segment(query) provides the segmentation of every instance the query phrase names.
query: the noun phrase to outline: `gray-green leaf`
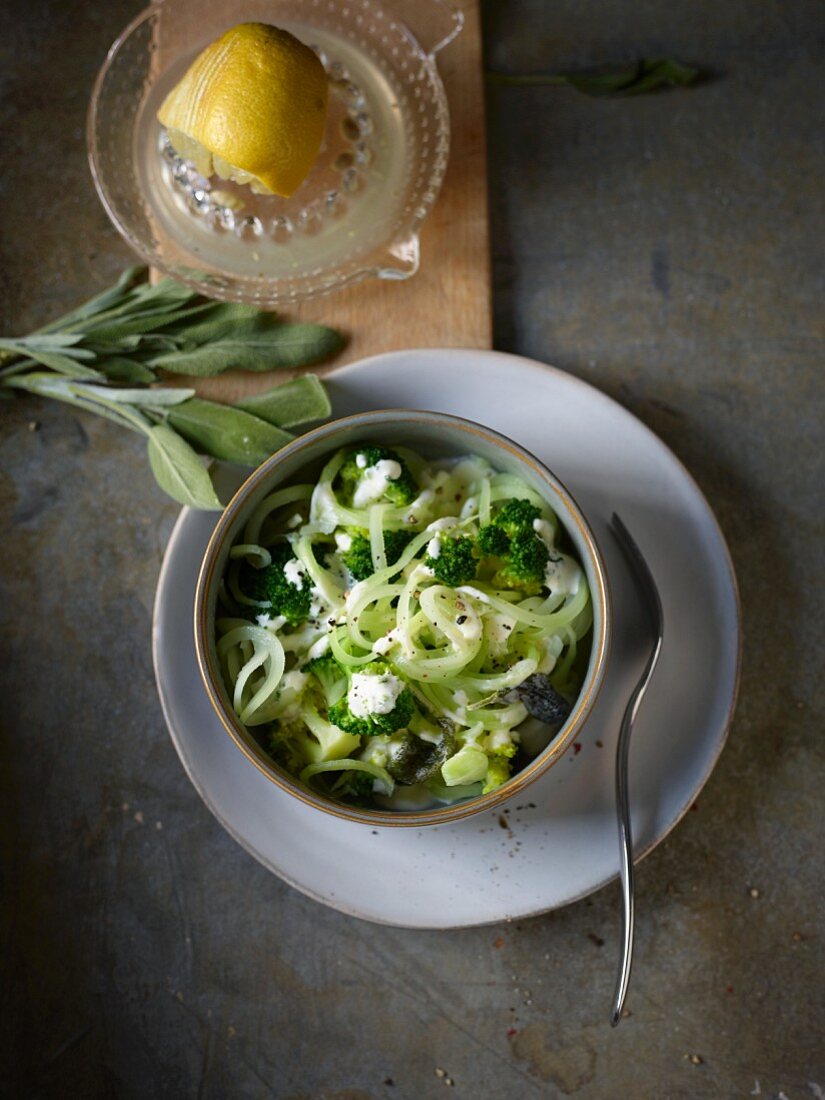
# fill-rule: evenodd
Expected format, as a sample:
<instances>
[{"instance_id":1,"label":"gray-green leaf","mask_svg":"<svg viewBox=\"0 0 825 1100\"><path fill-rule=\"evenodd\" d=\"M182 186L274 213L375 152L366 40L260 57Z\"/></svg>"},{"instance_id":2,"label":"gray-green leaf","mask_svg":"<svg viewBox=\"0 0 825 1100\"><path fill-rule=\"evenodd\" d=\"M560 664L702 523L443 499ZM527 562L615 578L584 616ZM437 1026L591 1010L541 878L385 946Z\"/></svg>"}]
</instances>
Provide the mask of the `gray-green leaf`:
<instances>
[{"instance_id":1,"label":"gray-green leaf","mask_svg":"<svg viewBox=\"0 0 825 1100\"><path fill-rule=\"evenodd\" d=\"M688 86L696 81L700 75L700 70L683 64L674 59L643 58L622 64L568 72L527 74L508 74L493 72L486 74L492 82L508 85L568 85L585 94L593 97L624 96L642 94L666 87Z\"/></svg>"},{"instance_id":2,"label":"gray-green leaf","mask_svg":"<svg viewBox=\"0 0 825 1100\"><path fill-rule=\"evenodd\" d=\"M289 433L237 408L194 398L169 409L167 422L198 450L217 458L249 466L258 466L294 437Z\"/></svg>"},{"instance_id":3,"label":"gray-green leaf","mask_svg":"<svg viewBox=\"0 0 825 1100\"><path fill-rule=\"evenodd\" d=\"M108 356L99 360L97 364L98 369L105 374L106 378L113 382L128 384L145 383L151 383L157 380L156 372L139 361L125 356Z\"/></svg>"},{"instance_id":4,"label":"gray-green leaf","mask_svg":"<svg viewBox=\"0 0 825 1100\"><path fill-rule=\"evenodd\" d=\"M193 397L196 391L190 388L174 388L159 386L151 388L133 388L91 385L88 384L76 387L85 393L111 401L138 406L159 407L174 405L184 402Z\"/></svg>"},{"instance_id":5,"label":"gray-green leaf","mask_svg":"<svg viewBox=\"0 0 825 1100\"><path fill-rule=\"evenodd\" d=\"M297 323L276 323L249 337L229 337L186 351L162 354L149 360L150 365L170 372L201 376L214 376L228 369L257 371L304 366L329 357L343 347L343 339L337 332L322 325Z\"/></svg>"},{"instance_id":6,"label":"gray-green leaf","mask_svg":"<svg viewBox=\"0 0 825 1100\"><path fill-rule=\"evenodd\" d=\"M148 455L151 468L160 487L176 501L190 507L209 510L216 510L222 507L207 471L193 449L170 427L164 424L153 427L149 434Z\"/></svg>"},{"instance_id":7,"label":"gray-green leaf","mask_svg":"<svg viewBox=\"0 0 825 1100\"><path fill-rule=\"evenodd\" d=\"M250 413L276 426L287 428L328 417L331 412L331 405L324 386L316 375L308 374L274 387L262 393L248 397L235 403L235 407Z\"/></svg>"}]
</instances>

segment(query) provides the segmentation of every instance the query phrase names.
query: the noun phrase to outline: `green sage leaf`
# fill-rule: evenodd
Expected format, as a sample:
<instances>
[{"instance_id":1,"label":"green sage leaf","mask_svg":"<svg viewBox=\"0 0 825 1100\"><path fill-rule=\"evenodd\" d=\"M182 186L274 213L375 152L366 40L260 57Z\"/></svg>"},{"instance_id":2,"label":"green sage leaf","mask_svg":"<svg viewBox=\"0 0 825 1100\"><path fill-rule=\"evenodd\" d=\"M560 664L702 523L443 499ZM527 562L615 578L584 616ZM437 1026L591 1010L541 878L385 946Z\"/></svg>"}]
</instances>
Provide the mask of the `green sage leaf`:
<instances>
[{"instance_id":1,"label":"green sage leaf","mask_svg":"<svg viewBox=\"0 0 825 1100\"><path fill-rule=\"evenodd\" d=\"M258 466L294 437L289 433L239 409L195 398L169 409L167 422L197 450L216 458L249 466Z\"/></svg>"},{"instance_id":2,"label":"green sage leaf","mask_svg":"<svg viewBox=\"0 0 825 1100\"><path fill-rule=\"evenodd\" d=\"M645 58L621 64L559 73L511 74L492 72L487 74L488 79L495 83L507 85L568 85L591 97L623 96L641 94L654 91L664 87L685 87L695 82L701 75L700 70L683 64L675 59L663 59Z\"/></svg>"},{"instance_id":3,"label":"green sage leaf","mask_svg":"<svg viewBox=\"0 0 825 1100\"><path fill-rule=\"evenodd\" d=\"M277 323L251 336L234 338L229 337L186 351L163 354L149 359L149 365L171 372L200 376L214 376L228 369L259 371L304 366L329 357L343 347L343 339L337 332L322 325L298 323Z\"/></svg>"},{"instance_id":4,"label":"green sage leaf","mask_svg":"<svg viewBox=\"0 0 825 1100\"><path fill-rule=\"evenodd\" d=\"M276 426L287 428L328 417L331 412L331 405L323 384L315 375L307 374L235 403L235 407L250 413Z\"/></svg>"},{"instance_id":5,"label":"green sage leaf","mask_svg":"<svg viewBox=\"0 0 825 1100\"><path fill-rule=\"evenodd\" d=\"M132 388L84 384L74 387L89 396L136 406L161 407L179 404L192 398L196 391L190 388L174 388L159 386L148 388Z\"/></svg>"},{"instance_id":6,"label":"green sage leaf","mask_svg":"<svg viewBox=\"0 0 825 1100\"><path fill-rule=\"evenodd\" d=\"M157 380L157 375L153 370L138 360L123 356L107 356L97 361L97 367L106 377L109 381L126 384L144 383L148 384Z\"/></svg>"},{"instance_id":7,"label":"green sage leaf","mask_svg":"<svg viewBox=\"0 0 825 1100\"><path fill-rule=\"evenodd\" d=\"M148 449L149 462L158 485L170 496L181 504L198 509L215 510L222 508L207 471L193 449L168 424L154 426L149 432Z\"/></svg>"},{"instance_id":8,"label":"green sage leaf","mask_svg":"<svg viewBox=\"0 0 825 1100\"><path fill-rule=\"evenodd\" d=\"M38 330L39 335L59 331L66 331L74 324L84 322L98 314L104 312L121 304L136 281L146 277L146 267L134 266L124 270L115 284L55 321Z\"/></svg>"}]
</instances>

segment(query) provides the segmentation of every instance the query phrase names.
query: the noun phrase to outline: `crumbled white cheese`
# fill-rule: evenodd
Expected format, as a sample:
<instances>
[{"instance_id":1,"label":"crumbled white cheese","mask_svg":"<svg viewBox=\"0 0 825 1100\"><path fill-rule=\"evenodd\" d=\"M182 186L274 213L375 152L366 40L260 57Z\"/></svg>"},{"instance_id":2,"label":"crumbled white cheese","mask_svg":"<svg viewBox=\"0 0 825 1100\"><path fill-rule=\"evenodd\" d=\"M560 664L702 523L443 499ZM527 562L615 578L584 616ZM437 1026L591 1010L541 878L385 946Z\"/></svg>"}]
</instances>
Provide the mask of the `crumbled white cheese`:
<instances>
[{"instance_id":1,"label":"crumbled white cheese","mask_svg":"<svg viewBox=\"0 0 825 1100\"><path fill-rule=\"evenodd\" d=\"M396 480L401 476L402 470L400 463L392 459L380 459L377 463L364 469L364 475L355 488L352 501L355 508L362 508L379 499L386 489L388 482Z\"/></svg>"},{"instance_id":2,"label":"crumbled white cheese","mask_svg":"<svg viewBox=\"0 0 825 1100\"><path fill-rule=\"evenodd\" d=\"M432 559L436 559L440 556L441 548L441 543L438 537L434 537L427 543L426 554Z\"/></svg>"},{"instance_id":3,"label":"crumbled white cheese","mask_svg":"<svg viewBox=\"0 0 825 1100\"><path fill-rule=\"evenodd\" d=\"M288 583L294 587L301 588L306 574L304 567L298 559L291 559L284 564L284 576Z\"/></svg>"},{"instance_id":4,"label":"crumbled white cheese","mask_svg":"<svg viewBox=\"0 0 825 1100\"><path fill-rule=\"evenodd\" d=\"M362 469L366 468L367 464L367 458L363 453L359 453L356 457L356 464L358 468Z\"/></svg>"},{"instance_id":5,"label":"crumbled white cheese","mask_svg":"<svg viewBox=\"0 0 825 1100\"><path fill-rule=\"evenodd\" d=\"M376 674L354 673L351 679L347 697L350 710L354 716L363 718L373 714L388 714L394 709L396 702L404 687L404 682L391 673Z\"/></svg>"},{"instance_id":6,"label":"crumbled white cheese","mask_svg":"<svg viewBox=\"0 0 825 1100\"><path fill-rule=\"evenodd\" d=\"M337 531L334 536L336 546L339 551L345 552L351 549L352 543L352 536L348 533L344 531Z\"/></svg>"},{"instance_id":7,"label":"crumbled white cheese","mask_svg":"<svg viewBox=\"0 0 825 1100\"><path fill-rule=\"evenodd\" d=\"M581 568L572 558L556 551L552 554L545 568L545 584L552 594L574 595L578 591L582 575Z\"/></svg>"}]
</instances>

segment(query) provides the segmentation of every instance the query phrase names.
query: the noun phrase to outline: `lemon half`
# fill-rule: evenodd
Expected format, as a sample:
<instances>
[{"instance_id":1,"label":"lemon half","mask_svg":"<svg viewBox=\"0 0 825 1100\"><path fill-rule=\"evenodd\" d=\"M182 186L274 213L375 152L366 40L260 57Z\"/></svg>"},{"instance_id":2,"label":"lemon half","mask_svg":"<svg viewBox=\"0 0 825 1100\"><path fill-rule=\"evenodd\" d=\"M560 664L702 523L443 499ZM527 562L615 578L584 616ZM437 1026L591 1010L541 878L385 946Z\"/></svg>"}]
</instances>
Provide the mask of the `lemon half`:
<instances>
[{"instance_id":1,"label":"lemon half","mask_svg":"<svg viewBox=\"0 0 825 1100\"><path fill-rule=\"evenodd\" d=\"M328 93L327 75L315 53L287 31L261 23L238 24L204 49L161 105L157 115L177 153L193 162L200 173L249 184L255 191L290 197L307 176L318 154L325 127Z\"/></svg>"}]
</instances>

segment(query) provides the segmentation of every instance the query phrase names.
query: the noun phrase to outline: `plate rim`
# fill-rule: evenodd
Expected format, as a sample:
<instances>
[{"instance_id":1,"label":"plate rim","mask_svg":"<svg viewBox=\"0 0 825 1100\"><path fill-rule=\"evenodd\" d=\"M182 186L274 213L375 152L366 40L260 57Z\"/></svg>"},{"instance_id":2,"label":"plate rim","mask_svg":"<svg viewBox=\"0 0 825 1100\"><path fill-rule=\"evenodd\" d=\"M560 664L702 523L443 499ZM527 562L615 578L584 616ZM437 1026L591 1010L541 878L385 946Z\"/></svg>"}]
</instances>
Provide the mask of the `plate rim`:
<instances>
[{"instance_id":1,"label":"plate rim","mask_svg":"<svg viewBox=\"0 0 825 1100\"><path fill-rule=\"evenodd\" d=\"M732 557L722 528L702 489L683 462L651 428L612 397L588 382L553 365L512 353L492 349L463 347L443 348L402 348L376 354L333 368L322 376L324 383L377 364L383 365L394 359L414 355L430 357L457 354L512 361L538 374L551 374L586 391L588 397L600 400L633 422L675 465L702 505L716 533L733 597L736 637L732 690L723 726L713 752L690 797L663 832L634 854L635 867L668 837L684 818L709 780L726 745L736 708L741 684L743 641L741 597ZM153 604L151 640L153 668L158 695L168 732L185 773L208 810L236 843L271 873L304 896L346 915L373 924L426 931L443 931L496 925L512 919L526 920L562 909L596 893L618 879L618 870L583 890L553 904L490 919L448 923L401 922L359 912L338 899L323 896L271 864L265 856L231 826L211 802L191 768L171 718L159 666L159 638L160 596L175 544L180 538L191 509L183 506L178 515L166 546L158 576ZM450 829L449 822L439 828Z\"/></svg>"}]
</instances>

